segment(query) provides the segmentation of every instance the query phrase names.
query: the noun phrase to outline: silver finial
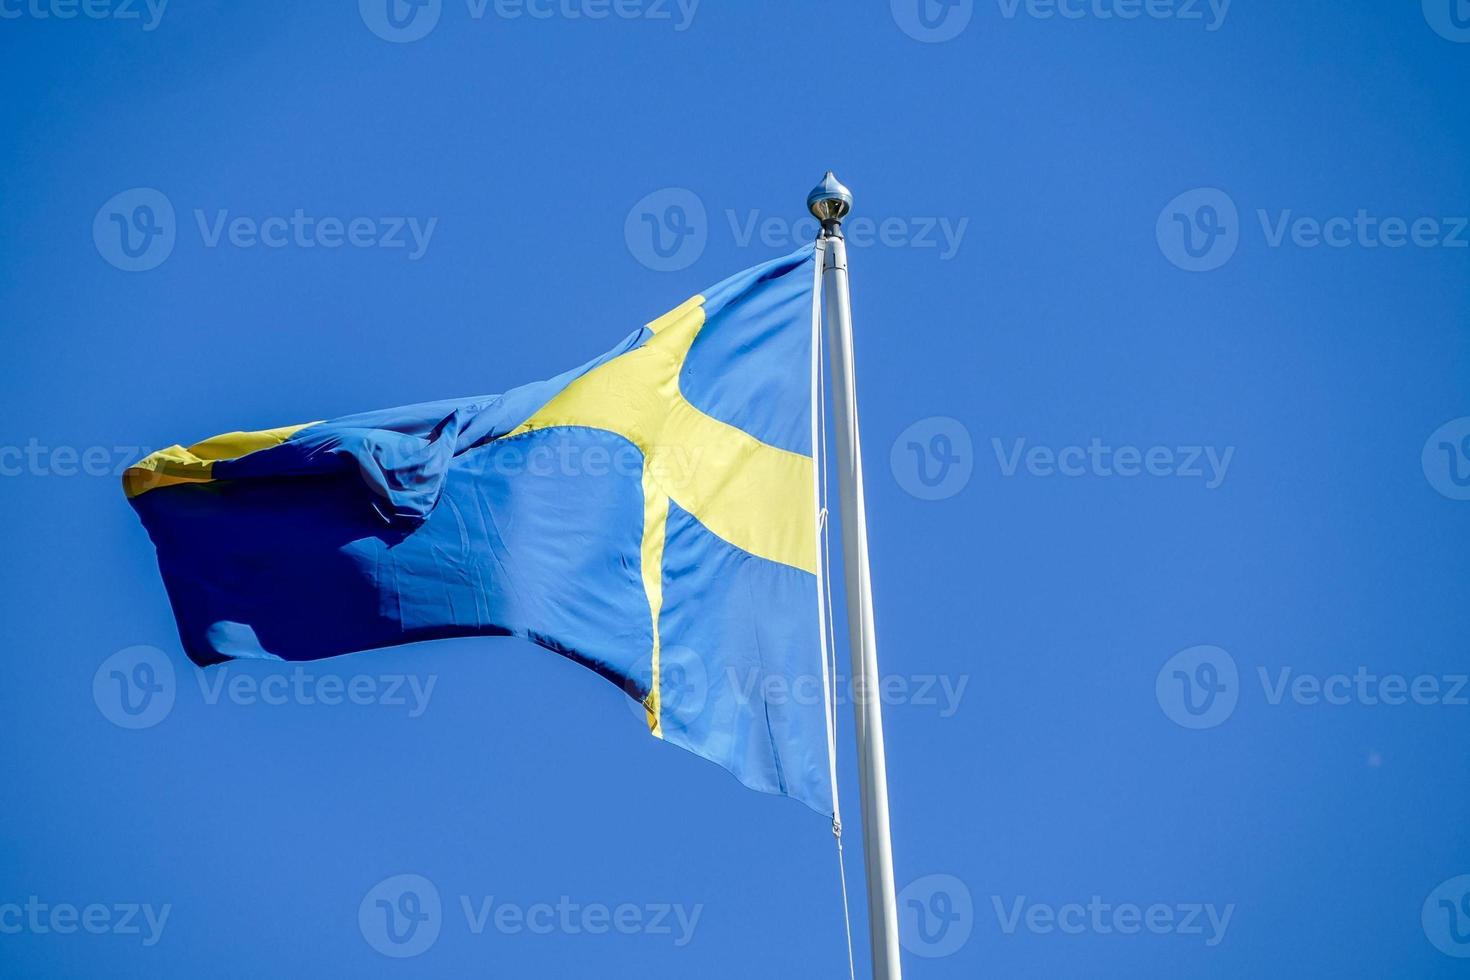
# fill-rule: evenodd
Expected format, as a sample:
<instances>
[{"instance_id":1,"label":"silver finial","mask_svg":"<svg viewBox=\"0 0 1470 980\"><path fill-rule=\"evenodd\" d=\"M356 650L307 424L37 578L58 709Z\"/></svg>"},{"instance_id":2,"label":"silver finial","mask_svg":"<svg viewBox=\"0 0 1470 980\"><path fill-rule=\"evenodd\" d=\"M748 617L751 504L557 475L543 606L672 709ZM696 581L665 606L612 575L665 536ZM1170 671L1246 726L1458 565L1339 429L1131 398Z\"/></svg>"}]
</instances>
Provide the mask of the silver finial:
<instances>
[{"instance_id":1,"label":"silver finial","mask_svg":"<svg viewBox=\"0 0 1470 980\"><path fill-rule=\"evenodd\" d=\"M851 210L853 200L850 190L837 180L833 172L829 170L823 179L809 194L807 200L808 210L822 223L823 235L841 237L840 223Z\"/></svg>"}]
</instances>

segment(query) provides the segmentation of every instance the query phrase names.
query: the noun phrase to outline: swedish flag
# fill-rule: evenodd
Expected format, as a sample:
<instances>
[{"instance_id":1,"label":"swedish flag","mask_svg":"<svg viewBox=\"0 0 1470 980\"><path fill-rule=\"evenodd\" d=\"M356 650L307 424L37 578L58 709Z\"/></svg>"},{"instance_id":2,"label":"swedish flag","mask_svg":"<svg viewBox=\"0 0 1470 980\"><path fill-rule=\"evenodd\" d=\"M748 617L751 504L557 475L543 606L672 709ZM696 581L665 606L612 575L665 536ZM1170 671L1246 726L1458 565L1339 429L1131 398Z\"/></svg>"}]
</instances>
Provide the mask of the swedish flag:
<instances>
[{"instance_id":1,"label":"swedish flag","mask_svg":"<svg viewBox=\"0 0 1470 980\"><path fill-rule=\"evenodd\" d=\"M749 787L796 798L825 814L832 814L824 708L820 697L822 672L818 617L812 394L815 260L810 246L731 277L629 335L604 355L554 378L491 396L436 402L269 430L232 433L154 453L126 471L123 487L151 536L187 655L201 666L236 658L307 660L434 638L509 634L523 637L592 668L642 701L652 733L723 765Z\"/></svg>"}]
</instances>

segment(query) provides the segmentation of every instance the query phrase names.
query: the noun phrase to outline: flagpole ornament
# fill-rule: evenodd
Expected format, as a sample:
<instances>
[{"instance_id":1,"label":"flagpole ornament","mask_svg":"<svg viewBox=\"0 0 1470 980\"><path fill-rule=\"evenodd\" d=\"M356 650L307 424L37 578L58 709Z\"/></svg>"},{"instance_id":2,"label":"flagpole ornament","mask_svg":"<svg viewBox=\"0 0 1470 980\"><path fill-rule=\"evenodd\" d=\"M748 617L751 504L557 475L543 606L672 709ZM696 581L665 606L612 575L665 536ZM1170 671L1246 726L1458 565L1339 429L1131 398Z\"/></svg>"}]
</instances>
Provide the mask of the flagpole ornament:
<instances>
[{"instance_id":1,"label":"flagpole ornament","mask_svg":"<svg viewBox=\"0 0 1470 980\"><path fill-rule=\"evenodd\" d=\"M807 198L808 209L822 224L823 237L841 238L841 222L851 210L853 199L850 190L836 179L834 172L829 170L823 179L809 194Z\"/></svg>"},{"instance_id":2,"label":"flagpole ornament","mask_svg":"<svg viewBox=\"0 0 1470 980\"><path fill-rule=\"evenodd\" d=\"M848 268L840 222L851 210L852 194L830 171L808 197L808 208L823 224L817 247L822 260L823 306L826 320L836 452L833 461L839 489L843 567L852 676L865 693L854 698L857 751L873 980L901 980L900 941L894 878L881 699L876 694L880 689L865 506Z\"/></svg>"}]
</instances>

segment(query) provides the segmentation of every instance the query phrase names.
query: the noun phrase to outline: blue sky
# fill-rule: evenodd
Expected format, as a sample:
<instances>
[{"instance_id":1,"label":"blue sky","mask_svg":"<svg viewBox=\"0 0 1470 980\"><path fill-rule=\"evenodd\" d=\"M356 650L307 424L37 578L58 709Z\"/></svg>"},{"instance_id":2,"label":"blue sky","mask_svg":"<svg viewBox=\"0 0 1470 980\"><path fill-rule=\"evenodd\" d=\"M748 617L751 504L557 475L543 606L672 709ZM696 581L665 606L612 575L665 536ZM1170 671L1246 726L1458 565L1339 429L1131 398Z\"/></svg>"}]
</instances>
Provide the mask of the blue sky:
<instances>
[{"instance_id":1,"label":"blue sky","mask_svg":"<svg viewBox=\"0 0 1470 980\"><path fill-rule=\"evenodd\" d=\"M869 3L526 0L258 5L0 0L2 470L8 639L0 697L0 974L41 977L842 975L847 967L830 831L800 804L747 791L718 767L649 738L615 687L517 639L436 642L291 668L239 667L198 675L183 657L147 538L121 495L115 471L149 449L215 434L510 387L564 370L708 285L800 243L805 193L829 166L855 191L851 265L895 838L909 976L1459 976L1470 951L1470 791L1457 761L1470 718L1470 553L1470 229L1470 5L1461 0L1363 4L1094 0ZM852 882L861 881L851 752L842 760ZM378 900L427 925L405 946L384 935ZM122 703L112 671L155 691L141 715Z\"/></svg>"}]
</instances>

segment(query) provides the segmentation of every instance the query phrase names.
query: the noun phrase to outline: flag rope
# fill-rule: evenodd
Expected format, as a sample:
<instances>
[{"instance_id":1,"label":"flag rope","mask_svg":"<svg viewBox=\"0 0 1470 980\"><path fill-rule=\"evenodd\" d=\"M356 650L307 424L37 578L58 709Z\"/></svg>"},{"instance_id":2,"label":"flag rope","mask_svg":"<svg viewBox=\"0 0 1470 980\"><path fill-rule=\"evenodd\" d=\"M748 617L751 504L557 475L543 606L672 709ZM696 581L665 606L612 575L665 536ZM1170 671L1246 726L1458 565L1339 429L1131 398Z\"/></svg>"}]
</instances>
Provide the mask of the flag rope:
<instances>
[{"instance_id":1,"label":"flag rope","mask_svg":"<svg viewBox=\"0 0 1470 980\"><path fill-rule=\"evenodd\" d=\"M848 961L851 980L855 980L855 966L852 939L851 917L846 876L841 817L834 812L833 832L836 843ZM830 568L830 557L828 543L827 509L825 505L825 485L824 488L824 504L821 514L823 541L823 569ZM827 611L829 626L833 625L830 598L830 582L824 573L822 587L827 592ZM835 699L835 673L834 671L832 695ZM833 729L834 739L836 725L834 713Z\"/></svg>"},{"instance_id":2,"label":"flag rope","mask_svg":"<svg viewBox=\"0 0 1470 980\"><path fill-rule=\"evenodd\" d=\"M837 678L832 646L835 631L830 582L830 532L829 525L825 397L825 372L823 362L821 294L824 247L820 240L817 244L812 309L812 414L814 469L814 490L820 553L817 557L818 575L818 614L833 816L832 831L836 842L843 915L850 980L856 980L849 897L846 877L836 760L837 726L835 707Z\"/></svg>"}]
</instances>

